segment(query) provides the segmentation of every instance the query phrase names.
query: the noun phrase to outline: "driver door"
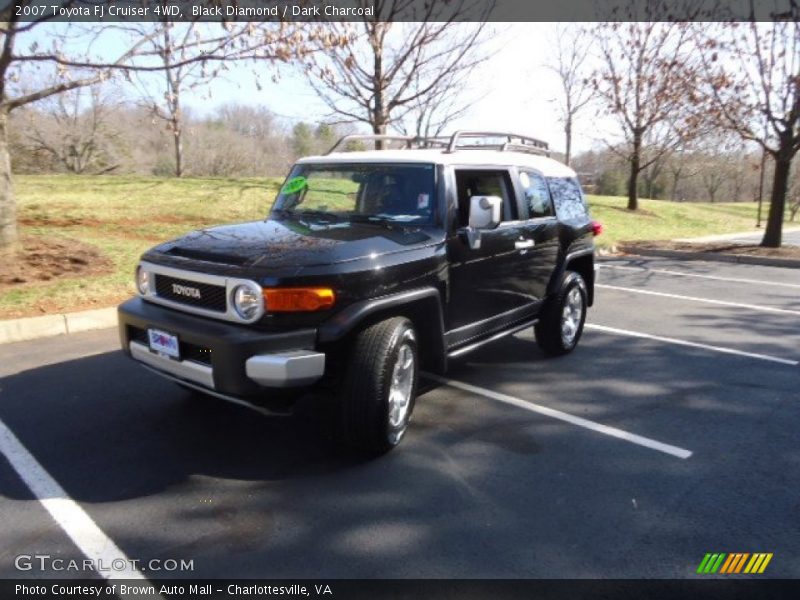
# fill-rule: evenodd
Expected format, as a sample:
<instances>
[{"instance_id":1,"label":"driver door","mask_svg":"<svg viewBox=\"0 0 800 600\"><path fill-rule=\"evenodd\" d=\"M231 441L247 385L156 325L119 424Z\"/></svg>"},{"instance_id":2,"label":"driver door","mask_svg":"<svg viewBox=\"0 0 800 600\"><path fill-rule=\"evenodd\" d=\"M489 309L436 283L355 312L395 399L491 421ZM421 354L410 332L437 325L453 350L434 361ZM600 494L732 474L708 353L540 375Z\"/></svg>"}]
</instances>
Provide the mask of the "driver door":
<instances>
[{"instance_id":1,"label":"driver door","mask_svg":"<svg viewBox=\"0 0 800 600\"><path fill-rule=\"evenodd\" d=\"M457 222L448 237L449 275L449 288L446 342L451 348L488 335L533 313L536 303L526 282L525 261L520 261L518 245L523 233L523 223L518 217L511 174L507 169L489 168L483 169L454 167L452 175L457 191ZM502 220L495 228L480 230L480 247L471 249L464 231L468 224L470 200L471 196L496 196L502 199Z\"/></svg>"}]
</instances>

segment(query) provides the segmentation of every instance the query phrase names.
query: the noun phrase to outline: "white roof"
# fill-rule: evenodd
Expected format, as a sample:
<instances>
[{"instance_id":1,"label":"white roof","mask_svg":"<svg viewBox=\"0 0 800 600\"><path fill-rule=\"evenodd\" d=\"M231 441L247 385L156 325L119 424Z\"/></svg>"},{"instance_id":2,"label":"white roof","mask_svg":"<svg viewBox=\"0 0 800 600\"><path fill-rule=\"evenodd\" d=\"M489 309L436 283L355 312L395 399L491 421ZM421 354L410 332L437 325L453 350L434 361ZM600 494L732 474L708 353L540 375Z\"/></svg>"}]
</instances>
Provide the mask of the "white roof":
<instances>
[{"instance_id":1,"label":"white roof","mask_svg":"<svg viewBox=\"0 0 800 600\"><path fill-rule=\"evenodd\" d=\"M325 155L301 158L298 162L302 164L315 163L422 163L463 166L491 166L504 167L508 166L525 167L539 171L542 175L552 177L575 177L575 171L564 164L546 156L510 151L462 149L449 153L441 149L388 149L383 150L344 152L338 152Z\"/></svg>"}]
</instances>

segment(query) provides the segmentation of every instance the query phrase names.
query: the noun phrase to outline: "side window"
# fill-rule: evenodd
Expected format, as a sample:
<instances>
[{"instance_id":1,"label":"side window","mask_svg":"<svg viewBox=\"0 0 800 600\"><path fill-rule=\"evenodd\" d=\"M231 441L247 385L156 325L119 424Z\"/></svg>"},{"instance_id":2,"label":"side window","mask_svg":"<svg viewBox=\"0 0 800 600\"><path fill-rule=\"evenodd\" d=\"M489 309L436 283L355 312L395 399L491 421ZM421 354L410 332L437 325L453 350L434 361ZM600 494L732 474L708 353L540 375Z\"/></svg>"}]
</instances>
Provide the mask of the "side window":
<instances>
[{"instance_id":1,"label":"side window","mask_svg":"<svg viewBox=\"0 0 800 600\"><path fill-rule=\"evenodd\" d=\"M553 216L554 211L549 189L546 180L540 175L536 173L528 171L520 171L519 178L528 212L528 218L532 219Z\"/></svg>"},{"instance_id":2,"label":"side window","mask_svg":"<svg viewBox=\"0 0 800 600\"><path fill-rule=\"evenodd\" d=\"M588 217L588 210L583 199L580 187L575 178L557 178L553 177L548 179L549 186L554 202L557 215L562 220L586 220Z\"/></svg>"},{"instance_id":3,"label":"side window","mask_svg":"<svg viewBox=\"0 0 800 600\"><path fill-rule=\"evenodd\" d=\"M503 220L507 221L516 219L516 208L511 200L512 197L510 193L511 188L509 175L507 171L480 170L467 170L457 169L455 173L458 197L458 226L468 226L470 197L475 196L499 196L503 202Z\"/></svg>"}]
</instances>

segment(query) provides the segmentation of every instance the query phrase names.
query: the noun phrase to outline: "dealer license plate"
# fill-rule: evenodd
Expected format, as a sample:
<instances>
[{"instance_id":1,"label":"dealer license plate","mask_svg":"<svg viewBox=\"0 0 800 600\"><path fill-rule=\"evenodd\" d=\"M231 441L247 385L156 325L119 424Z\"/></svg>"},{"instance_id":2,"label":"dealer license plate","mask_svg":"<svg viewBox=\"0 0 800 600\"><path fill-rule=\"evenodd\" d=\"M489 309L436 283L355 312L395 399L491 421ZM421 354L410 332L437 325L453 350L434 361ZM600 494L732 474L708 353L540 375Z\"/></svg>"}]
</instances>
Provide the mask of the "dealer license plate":
<instances>
[{"instance_id":1,"label":"dealer license plate","mask_svg":"<svg viewBox=\"0 0 800 600\"><path fill-rule=\"evenodd\" d=\"M150 349L160 354L168 356L176 359L180 358L179 340L177 336L169 334L165 332L154 329L148 329L149 345Z\"/></svg>"}]
</instances>

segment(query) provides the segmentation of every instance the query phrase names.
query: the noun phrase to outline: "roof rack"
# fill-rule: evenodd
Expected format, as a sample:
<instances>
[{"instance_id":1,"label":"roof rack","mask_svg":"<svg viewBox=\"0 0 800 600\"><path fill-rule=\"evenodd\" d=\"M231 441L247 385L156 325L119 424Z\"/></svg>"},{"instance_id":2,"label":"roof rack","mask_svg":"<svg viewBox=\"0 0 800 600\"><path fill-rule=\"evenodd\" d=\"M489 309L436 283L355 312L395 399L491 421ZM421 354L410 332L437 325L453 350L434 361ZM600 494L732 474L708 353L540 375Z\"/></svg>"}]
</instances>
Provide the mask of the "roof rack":
<instances>
[{"instance_id":1,"label":"roof rack","mask_svg":"<svg viewBox=\"0 0 800 600\"><path fill-rule=\"evenodd\" d=\"M544 141L524 135L504 132L468 131L457 131L449 137L428 137L382 134L355 134L347 135L338 140L330 149L327 154L331 153L350 142L366 141L379 142L401 142L403 147L407 149L443 148L446 152L451 153L461 150L494 150L520 152L541 155L550 156L549 145ZM458 143L465 140L473 140L475 143L463 144ZM485 142L491 140L490 144Z\"/></svg>"},{"instance_id":2,"label":"roof rack","mask_svg":"<svg viewBox=\"0 0 800 600\"><path fill-rule=\"evenodd\" d=\"M547 156L550 155L548 143L538 139L524 135L505 132L479 131L456 131L450 138L447 150L448 154L463 149L494 149L502 151L509 151L522 152ZM459 141L466 139L479 140L478 143L466 144L459 144ZM492 143L485 143L486 139L493 140L505 140Z\"/></svg>"},{"instance_id":3,"label":"roof rack","mask_svg":"<svg viewBox=\"0 0 800 600\"><path fill-rule=\"evenodd\" d=\"M446 147L448 143L445 138L381 134L350 134L342 137L328 150L327 154L330 154L340 147L345 145L350 142L365 141L384 142L402 142L404 147L408 149L418 148L417 149L440 147Z\"/></svg>"}]
</instances>

